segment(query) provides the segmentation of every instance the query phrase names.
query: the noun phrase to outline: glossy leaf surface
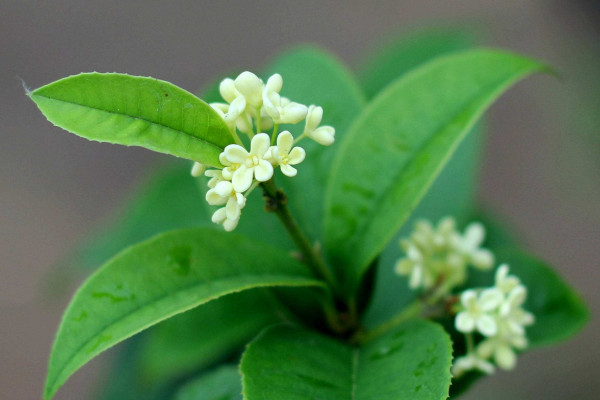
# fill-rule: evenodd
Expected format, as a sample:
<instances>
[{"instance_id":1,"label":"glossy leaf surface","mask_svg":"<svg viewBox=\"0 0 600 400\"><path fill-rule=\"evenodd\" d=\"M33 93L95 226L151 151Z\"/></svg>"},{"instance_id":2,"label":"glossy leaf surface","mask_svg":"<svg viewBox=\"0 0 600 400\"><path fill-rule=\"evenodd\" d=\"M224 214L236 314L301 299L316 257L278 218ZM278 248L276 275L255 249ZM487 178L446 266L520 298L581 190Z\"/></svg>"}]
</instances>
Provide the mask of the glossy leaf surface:
<instances>
[{"instance_id":1,"label":"glossy leaf surface","mask_svg":"<svg viewBox=\"0 0 600 400\"><path fill-rule=\"evenodd\" d=\"M338 400L392 400L396 399L427 400L443 399L447 397L450 380L451 344L449 338L440 326L426 321L413 321L403 325L389 334L376 339L360 348L354 347L316 333L285 326L272 327L250 344L243 356L240 368L243 376L243 391L245 400L304 400L309 399Z\"/></svg>"},{"instance_id":2,"label":"glossy leaf surface","mask_svg":"<svg viewBox=\"0 0 600 400\"><path fill-rule=\"evenodd\" d=\"M205 163L214 166L220 166L218 156L224 147L234 141L225 123L209 105L190 93L168 82L146 77L141 77L112 73L97 73L93 72L67 77L44 86L31 92L30 96L50 122L70 132L91 140L130 146L141 146L151 150Z\"/></svg>"},{"instance_id":3,"label":"glossy leaf surface","mask_svg":"<svg viewBox=\"0 0 600 400\"><path fill-rule=\"evenodd\" d=\"M325 230L326 250L350 289L356 285L372 260L379 254L413 210L463 138L487 107L512 84L530 73L547 69L542 64L513 54L491 50L475 50L438 58L398 80L376 97L353 124L346 138L342 142L332 168L326 201Z\"/></svg>"},{"instance_id":4,"label":"glossy leaf surface","mask_svg":"<svg viewBox=\"0 0 600 400\"><path fill-rule=\"evenodd\" d=\"M162 322L153 328L143 337L140 349L140 360L141 372L144 380L155 383L167 381L208 366L213 363L220 361L234 352L239 351L264 328L272 324L285 321L285 315L278 307L278 303L266 289L254 289L225 296Z\"/></svg>"},{"instance_id":5,"label":"glossy leaf surface","mask_svg":"<svg viewBox=\"0 0 600 400\"><path fill-rule=\"evenodd\" d=\"M238 235L205 228L199 228L169 232L132 247L122 252L93 274L81 287L75 295L64 315L51 354L44 398L50 398L70 375L95 356L119 342L167 318L227 294L258 287L275 286L320 286L319 282L311 278L306 268L286 252Z\"/></svg>"}]
</instances>

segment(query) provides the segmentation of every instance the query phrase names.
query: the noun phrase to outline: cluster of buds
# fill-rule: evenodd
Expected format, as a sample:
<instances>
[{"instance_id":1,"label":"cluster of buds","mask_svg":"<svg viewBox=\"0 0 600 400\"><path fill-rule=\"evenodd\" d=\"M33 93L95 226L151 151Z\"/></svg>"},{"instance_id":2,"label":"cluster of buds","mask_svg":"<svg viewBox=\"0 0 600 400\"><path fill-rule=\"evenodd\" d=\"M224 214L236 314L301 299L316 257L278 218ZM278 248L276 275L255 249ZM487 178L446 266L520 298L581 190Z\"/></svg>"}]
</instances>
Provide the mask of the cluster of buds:
<instances>
[{"instance_id":1,"label":"cluster of buds","mask_svg":"<svg viewBox=\"0 0 600 400\"><path fill-rule=\"evenodd\" d=\"M271 180L275 168L279 167L284 175L292 177L297 174L295 166L305 159L305 150L294 145L304 138L309 138L323 145L331 145L334 141L335 129L330 126L320 126L323 114L323 108L313 105L308 106L294 102L280 95L283 84L282 75L274 74L265 83L253 73L247 71L240 74L235 80L227 78L220 83L220 94L227 103L210 103L211 107L220 115L229 128L236 143L226 146L219 159L223 169L213 169L205 171L205 165L196 162L192 168L192 175L199 178L203 173L209 178L206 199L210 205L221 206L213 215L212 222L223 225L225 231L232 231L237 226L248 195L259 183ZM280 132L278 130L280 124L297 124L305 120L304 132L296 138L287 130ZM237 132L247 135L251 145L248 151ZM271 136L263 132L272 129Z\"/></svg>"},{"instance_id":2,"label":"cluster of buds","mask_svg":"<svg viewBox=\"0 0 600 400\"><path fill-rule=\"evenodd\" d=\"M429 289L435 286L443 287L447 291L465 282L468 265L483 270L493 267L494 257L491 251L481 247L485 236L485 229L481 223L472 223L466 227L463 235L456 228L456 221L450 217L446 217L439 222L435 228L429 221L422 220L416 223L414 231L409 238L401 239L400 244L406 256L398 260L395 266L396 274L409 277L409 286L413 289Z\"/></svg>"},{"instance_id":3,"label":"cluster of buds","mask_svg":"<svg viewBox=\"0 0 600 400\"><path fill-rule=\"evenodd\" d=\"M527 289L515 275L509 275L508 265L501 265L496 272L494 287L482 289L470 289L463 292L460 297L459 311L455 319L455 328L466 335L467 351L466 355L455 360L453 367L453 375L457 377L470 370L478 370L487 374L492 374L495 369L494 364L503 369L512 369L516 364L516 350L523 350L528 344L524 328L534 323L534 316L522 308L527 296ZM477 332L483 339L475 347L473 336Z\"/></svg>"}]
</instances>

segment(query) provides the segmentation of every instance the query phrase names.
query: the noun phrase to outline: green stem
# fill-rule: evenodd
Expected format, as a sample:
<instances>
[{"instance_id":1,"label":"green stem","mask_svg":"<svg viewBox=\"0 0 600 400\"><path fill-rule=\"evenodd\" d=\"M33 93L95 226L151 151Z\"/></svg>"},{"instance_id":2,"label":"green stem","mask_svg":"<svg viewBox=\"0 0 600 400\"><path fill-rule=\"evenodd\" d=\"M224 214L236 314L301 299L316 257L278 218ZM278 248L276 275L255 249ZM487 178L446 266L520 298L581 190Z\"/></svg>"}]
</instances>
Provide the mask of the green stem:
<instances>
[{"instance_id":1,"label":"green stem","mask_svg":"<svg viewBox=\"0 0 600 400\"><path fill-rule=\"evenodd\" d=\"M273 179L261 184L266 202L266 210L270 212L274 212L287 230L294 243L301 252L305 262L315 275L326 281L332 289L336 288L334 276L321 257L317 255L314 248L302 231L298 223L291 213L287 205L287 198L283 191L278 190Z\"/></svg>"},{"instance_id":2,"label":"green stem","mask_svg":"<svg viewBox=\"0 0 600 400\"><path fill-rule=\"evenodd\" d=\"M274 124L274 125L271 137L271 144L272 146L276 144L275 143L278 131L279 125L280 124Z\"/></svg>"},{"instance_id":3,"label":"green stem","mask_svg":"<svg viewBox=\"0 0 600 400\"><path fill-rule=\"evenodd\" d=\"M257 116L255 120L256 124L256 134L262 133L261 132L261 108L260 106L256 108L256 110Z\"/></svg>"}]
</instances>

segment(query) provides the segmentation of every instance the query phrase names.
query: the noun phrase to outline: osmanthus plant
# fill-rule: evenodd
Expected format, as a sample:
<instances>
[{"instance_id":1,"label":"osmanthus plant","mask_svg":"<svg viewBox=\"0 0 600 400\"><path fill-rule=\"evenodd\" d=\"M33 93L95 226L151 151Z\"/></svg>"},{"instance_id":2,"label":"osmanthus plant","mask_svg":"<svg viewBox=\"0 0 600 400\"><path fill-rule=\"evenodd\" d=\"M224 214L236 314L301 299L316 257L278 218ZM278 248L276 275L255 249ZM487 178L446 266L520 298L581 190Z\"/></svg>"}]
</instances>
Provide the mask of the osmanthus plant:
<instances>
[{"instance_id":1,"label":"osmanthus plant","mask_svg":"<svg viewBox=\"0 0 600 400\"><path fill-rule=\"evenodd\" d=\"M129 388L139 385L139 378L127 373L136 369L153 393L117 394L113 398L236 399L258 400L301 399L443 399L457 396L482 375L516 367L518 353L571 336L586 322L587 310L575 292L542 262L526 254L492 220L477 211L472 198L482 129L474 124L494 100L522 77L549 69L537 61L501 50L475 49L462 36L445 32L414 36L371 56L358 81L339 61L319 49L302 47L284 54L260 74L245 71L220 81L200 98L163 80L112 73L86 73L62 79L27 93L51 123L90 140L142 147L192 161L164 171L150 182L116 224L74 258L78 263L94 266L104 262L77 291L65 313L51 353L44 397L49 400L73 373L103 351L145 330L133 356L122 363ZM117 246L128 247L105 261ZM115 375L108 388L124 377Z\"/></svg>"}]
</instances>

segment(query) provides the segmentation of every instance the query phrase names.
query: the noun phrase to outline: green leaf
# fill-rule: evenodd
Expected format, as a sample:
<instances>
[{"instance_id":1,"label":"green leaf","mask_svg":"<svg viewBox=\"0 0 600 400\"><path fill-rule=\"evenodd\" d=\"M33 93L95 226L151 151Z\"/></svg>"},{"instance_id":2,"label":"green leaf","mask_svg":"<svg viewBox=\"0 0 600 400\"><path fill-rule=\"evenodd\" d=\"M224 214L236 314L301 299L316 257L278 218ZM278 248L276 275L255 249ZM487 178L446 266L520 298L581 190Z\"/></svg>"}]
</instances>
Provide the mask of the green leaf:
<instances>
[{"instance_id":1,"label":"green leaf","mask_svg":"<svg viewBox=\"0 0 600 400\"><path fill-rule=\"evenodd\" d=\"M519 251L510 250L496 251L498 263L508 263L512 275L519 277L528 290L528 296L524 308L535 315L535 323L526 330L530 343L530 348L555 344L568 338L579 332L589 319L589 311L584 302L574 289L558 275L556 271L539 259ZM471 274L467 286L491 286L494 282L494 270L486 273Z\"/></svg>"},{"instance_id":2,"label":"green leaf","mask_svg":"<svg viewBox=\"0 0 600 400\"><path fill-rule=\"evenodd\" d=\"M284 82L282 95L302 104L314 104L324 107L322 125L332 125L336 130L336 143L327 147L320 145L309 139L305 139L298 144L306 150L307 158L298 168L298 175L292 179L280 174L278 184L282 186L288 195L291 210L308 236L314 239L320 238L323 216L323 206L327 173L331 167L332 159L337 150L338 144L344 137L352 120L364 108L365 98L355 78L345 65L329 53L314 47L301 46L285 53L267 66L265 76L275 73L281 74ZM281 129L287 129L296 135L300 135L305 125L300 124L295 126L285 126Z\"/></svg>"},{"instance_id":3,"label":"green leaf","mask_svg":"<svg viewBox=\"0 0 600 400\"><path fill-rule=\"evenodd\" d=\"M174 400L242 400L242 393L241 377L236 366L222 366L185 385L175 396Z\"/></svg>"},{"instance_id":4,"label":"green leaf","mask_svg":"<svg viewBox=\"0 0 600 400\"><path fill-rule=\"evenodd\" d=\"M271 294L262 289L253 289L220 298L205 305L168 319L149 330L142 340L140 354L141 371L145 380L154 383L168 380L208 366L229 356L232 352L240 349L267 326L279 322L283 322L282 313L277 307L277 302L272 299Z\"/></svg>"},{"instance_id":5,"label":"green leaf","mask_svg":"<svg viewBox=\"0 0 600 400\"><path fill-rule=\"evenodd\" d=\"M65 313L51 353L44 398L51 398L68 377L93 357L123 340L165 319L227 294L258 287L277 286L321 286L320 282L313 279L302 264L283 251L239 235L206 228L180 230L166 233L123 251L93 274L78 290Z\"/></svg>"},{"instance_id":6,"label":"green leaf","mask_svg":"<svg viewBox=\"0 0 600 400\"><path fill-rule=\"evenodd\" d=\"M441 55L467 49L474 46L476 40L473 30L465 27L435 27L420 30L407 35L403 34L399 37L394 37L372 52L368 53L359 69L358 75L365 91L369 97L373 97L395 79L412 69Z\"/></svg>"},{"instance_id":7,"label":"green leaf","mask_svg":"<svg viewBox=\"0 0 600 400\"><path fill-rule=\"evenodd\" d=\"M512 84L530 73L548 69L540 63L509 53L492 50L476 50L440 57L396 81L374 99L353 124L341 145L332 168L326 200L325 229L326 250L333 264L338 267L339 274L353 290L371 262L383 249L413 210L463 138L487 107Z\"/></svg>"},{"instance_id":8,"label":"green leaf","mask_svg":"<svg viewBox=\"0 0 600 400\"><path fill-rule=\"evenodd\" d=\"M404 255L399 245L400 238L409 236L417 219L425 218L434 222L447 215L455 216L459 221L469 222L474 220L470 214L475 202L477 181L484 138L484 130L481 123L476 125L459 145L447 164L409 218L381 254L377 268L376 290L373 294L372 304L363 322L368 325L379 324L396 313L399 307L412 301L416 295L414 291L409 290L407 280L394 273L393 266L398 258ZM469 48L475 43L475 32L465 27L434 27L396 37L384 46L365 57L365 62L360 69L360 77L366 92L374 95L385 86L411 70L441 55Z\"/></svg>"},{"instance_id":9,"label":"green leaf","mask_svg":"<svg viewBox=\"0 0 600 400\"><path fill-rule=\"evenodd\" d=\"M206 225L212 225L207 207L202 206L205 202L203 191L199 186L200 182L190 175L191 163L181 161L158 169L145 179L143 183L130 194L125 204L98 229L87 237L65 261L68 266L88 269L97 268L118 252L127 247L140 242L164 231L180 228L195 227Z\"/></svg>"},{"instance_id":10,"label":"green leaf","mask_svg":"<svg viewBox=\"0 0 600 400\"><path fill-rule=\"evenodd\" d=\"M140 77L111 73L86 73L58 80L35 90L29 94L50 122L68 131L91 140L133 146L141 146L151 150L201 162L213 166L221 166L218 157L223 148L234 141L226 124L209 105L190 93L168 82L146 77Z\"/></svg>"},{"instance_id":11,"label":"green leaf","mask_svg":"<svg viewBox=\"0 0 600 400\"><path fill-rule=\"evenodd\" d=\"M328 337L312 332L285 326L271 328L249 344L242 358L240 369L243 377L243 391L245 400L304 400L311 399L360 400L399 399L424 400L443 399L447 398L450 381L451 344L447 335L440 326L426 321L412 321L403 325L397 330L368 343L359 349Z\"/></svg>"}]
</instances>

